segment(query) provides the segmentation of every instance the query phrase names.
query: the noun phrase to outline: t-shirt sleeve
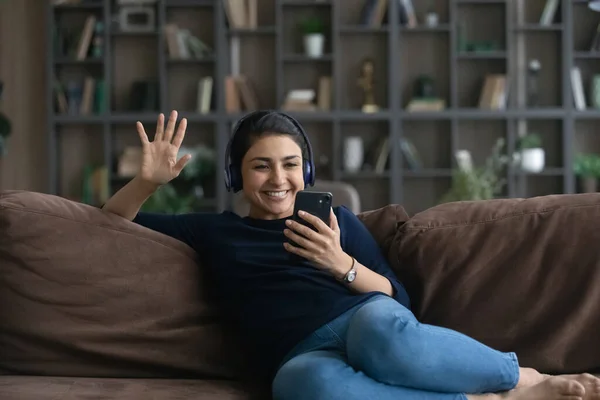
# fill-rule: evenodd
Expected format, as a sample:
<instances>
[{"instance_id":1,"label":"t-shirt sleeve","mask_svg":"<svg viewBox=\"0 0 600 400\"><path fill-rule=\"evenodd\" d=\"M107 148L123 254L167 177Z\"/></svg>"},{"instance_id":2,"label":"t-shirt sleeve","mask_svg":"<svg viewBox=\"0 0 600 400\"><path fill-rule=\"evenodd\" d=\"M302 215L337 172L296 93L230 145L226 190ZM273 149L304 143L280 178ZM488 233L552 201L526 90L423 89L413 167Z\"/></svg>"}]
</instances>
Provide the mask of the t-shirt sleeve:
<instances>
[{"instance_id":1,"label":"t-shirt sleeve","mask_svg":"<svg viewBox=\"0 0 600 400\"><path fill-rule=\"evenodd\" d=\"M209 231L206 226L208 223L209 215L202 213L172 214L167 214L144 212L139 212L133 220L133 222L155 231L165 234L181 241L187 244L191 247L199 251L205 240L202 236L202 232Z\"/></svg>"},{"instance_id":2,"label":"t-shirt sleeve","mask_svg":"<svg viewBox=\"0 0 600 400\"><path fill-rule=\"evenodd\" d=\"M337 213L338 223L342 235L341 242L343 249L350 255L363 265L372 270L389 279L393 288L393 297L400 303L410 307L410 303L408 295L404 287L391 268L379 245L373 236L362 222L357 216L344 206L340 206Z\"/></svg>"}]
</instances>

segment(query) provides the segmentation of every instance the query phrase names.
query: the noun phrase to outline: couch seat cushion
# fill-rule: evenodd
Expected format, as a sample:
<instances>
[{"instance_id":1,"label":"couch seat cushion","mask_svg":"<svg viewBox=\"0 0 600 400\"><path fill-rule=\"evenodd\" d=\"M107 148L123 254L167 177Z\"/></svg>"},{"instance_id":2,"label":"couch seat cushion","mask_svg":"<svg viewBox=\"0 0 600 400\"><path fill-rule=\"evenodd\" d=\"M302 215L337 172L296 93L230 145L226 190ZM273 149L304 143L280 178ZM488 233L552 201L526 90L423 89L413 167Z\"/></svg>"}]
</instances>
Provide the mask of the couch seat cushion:
<instances>
[{"instance_id":1,"label":"couch seat cushion","mask_svg":"<svg viewBox=\"0 0 600 400\"><path fill-rule=\"evenodd\" d=\"M168 400L246 400L264 398L265 394L260 395L255 391L249 391L239 383L223 380L148 379L77 378L63 377L12 376L0 376L0 400L81 400Z\"/></svg>"}]
</instances>

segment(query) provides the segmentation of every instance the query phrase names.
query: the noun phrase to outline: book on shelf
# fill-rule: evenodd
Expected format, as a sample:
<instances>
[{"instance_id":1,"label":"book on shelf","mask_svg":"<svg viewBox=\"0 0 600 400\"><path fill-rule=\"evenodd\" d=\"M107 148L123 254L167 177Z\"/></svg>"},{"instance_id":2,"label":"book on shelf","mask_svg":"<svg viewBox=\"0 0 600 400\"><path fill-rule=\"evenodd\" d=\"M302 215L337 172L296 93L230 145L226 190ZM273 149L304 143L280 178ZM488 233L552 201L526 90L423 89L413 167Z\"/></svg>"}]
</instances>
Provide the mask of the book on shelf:
<instances>
[{"instance_id":1,"label":"book on shelf","mask_svg":"<svg viewBox=\"0 0 600 400\"><path fill-rule=\"evenodd\" d=\"M80 115L100 114L105 112L106 103L104 85L103 79L97 79L91 76L87 76L81 80L69 80L64 84L56 78L54 80L54 89L56 104L56 110L59 114Z\"/></svg>"},{"instance_id":2,"label":"book on shelf","mask_svg":"<svg viewBox=\"0 0 600 400\"><path fill-rule=\"evenodd\" d=\"M441 111L446 109L446 102L444 99L436 98L412 98L406 108L408 112L424 112Z\"/></svg>"},{"instance_id":3,"label":"book on shelf","mask_svg":"<svg viewBox=\"0 0 600 400\"><path fill-rule=\"evenodd\" d=\"M572 67L571 72L571 84L573 93L574 101L575 106L577 110L584 110L587 108L586 104L585 93L583 87L581 71L578 67Z\"/></svg>"},{"instance_id":4,"label":"book on shelf","mask_svg":"<svg viewBox=\"0 0 600 400\"><path fill-rule=\"evenodd\" d=\"M560 0L546 0L545 6L541 15L539 23L544 26L548 26L552 24L555 18L559 3Z\"/></svg>"},{"instance_id":5,"label":"book on shelf","mask_svg":"<svg viewBox=\"0 0 600 400\"><path fill-rule=\"evenodd\" d=\"M365 169L370 170L378 174L382 174L389 168L391 148L390 135L385 135L372 145L366 158ZM401 137L398 141L400 151L408 169L411 170L418 170L422 168L422 162L419 153L413 143L407 137Z\"/></svg>"},{"instance_id":6,"label":"book on shelf","mask_svg":"<svg viewBox=\"0 0 600 400\"><path fill-rule=\"evenodd\" d=\"M197 112L201 114L207 114L210 112L212 103L213 95L213 77L209 76L201 78L198 82L197 103Z\"/></svg>"},{"instance_id":7,"label":"book on shelf","mask_svg":"<svg viewBox=\"0 0 600 400\"><path fill-rule=\"evenodd\" d=\"M258 25L258 0L223 0L223 3L228 24L230 28L237 29L256 29Z\"/></svg>"},{"instance_id":8,"label":"book on shelf","mask_svg":"<svg viewBox=\"0 0 600 400\"><path fill-rule=\"evenodd\" d=\"M407 165L410 170L417 170L422 168L422 162L419 153L413 143L407 137L401 137L400 140L400 149L402 153L403 158Z\"/></svg>"},{"instance_id":9,"label":"book on shelf","mask_svg":"<svg viewBox=\"0 0 600 400\"><path fill-rule=\"evenodd\" d=\"M319 79L318 88L317 105L320 110L325 111L330 111L332 103L332 78L329 76L321 76Z\"/></svg>"},{"instance_id":10,"label":"book on shelf","mask_svg":"<svg viewBox=\"0 0 600 400\"><path fill-rule=\"evenodd\" d=\"M397 1L398 11L398 19L400 24L411 28L418 26L416 14L412 0L365 0L361 12L359 25L367 26L373 28L377 28L388 22L389 17L388 13L391 1Z\"/></svg>"},{"instance_id":11,"label":"book on shelf","mask_svg":"<svg viewBox=\"0 0 600 400\"><path fill-rule=\"evenodd\" d=\"M479 100L479 108L490 110L502 110L506 108L508 92L507 77L503 74L488 74L485 78Z\"/></svg>"},{"instance_id":12,"label":"book on shelf","mask_svg":"<svg viewBox=\"0 0 600 400\"><path fill-rule=\"evenodd\" d=\"M248 77L242 74L237 75L230 75L225 78L224 89L225 87L225 107L227 113L237 113L243 110L250 111L256 110L260 108L260 103L253 84Z\"/></svg>"},{"instance_id":13,"label":"book on shelf","mask_svg":"<svg viewBox=\"0 0 600 400\"><path fill-rule=\"evenodd\" d=\"M311 111L317 111L317 106L315 103L316 95L316 91L313 89L296 89L294 90L290 90L287 94L283 104L282 103L281 109L285 111L296 111L300 112Z\"/></svg>"},{"instance_id":14,"label":"book on shelf","mask_svg":"<svg viewBox=\"0 0 600 400\"><path fill-rule=\"evenodd\" d=\"M88 15L83 23L83 27L77 28L69 28L58 25L53 26L53 54L58 57L72 58L78 61L84 61L90 57L101 60L104 45L103 38L103 22L99 20L93 15Z\"/></svg>"},{"instance_id":15,"label":"book on shelf","mask_svg":"<svg viewBox=\"0 0 600 400\"><path fill-rule=\"evenodd\" d=\"M166 40L166 49L168 54L171 59L201 59L209 57L213 55L213 49L204 42L192 34L188 29L183 29L172 23L169 23L164 25L164 32Z\"/></svg>"},{"instance_id":16,"label":"book on shelf","mask_svg":"<svg viewBox=\"0 0 600 400\"><path fill-rule=\"evenodd\" d=\"M590 46L590 52L599 52L600 50L600 23L598 23L595 33Z\"/></svg>"}]
</instances>

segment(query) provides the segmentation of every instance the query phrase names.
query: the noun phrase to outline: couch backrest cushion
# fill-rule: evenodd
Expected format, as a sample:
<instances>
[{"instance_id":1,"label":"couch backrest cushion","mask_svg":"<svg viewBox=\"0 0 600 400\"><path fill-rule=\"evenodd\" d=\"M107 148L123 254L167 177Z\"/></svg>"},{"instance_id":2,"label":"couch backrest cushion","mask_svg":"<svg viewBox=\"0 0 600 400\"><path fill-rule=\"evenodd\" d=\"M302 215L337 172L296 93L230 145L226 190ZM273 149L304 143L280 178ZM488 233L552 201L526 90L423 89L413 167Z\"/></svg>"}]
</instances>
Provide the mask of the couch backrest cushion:
<instances>
[{"instance_id":1,"label":"couch backrest cushion","mask_svg":"<svg viewBox=\"0 0 600 400\"><path fill-rule=\"evenodd\" d=\"M526 199L510 199L442 204L415 215L398 230L390 255L395 271L404 282L412 298L415 314L423 322L456 329L502 351L516 351L524 366L535 367L547 372L600 370L600 249L600 194L546 196Z\"/></svg>"},{"instance_id":2,"label":"couch backrest cushion","mask_svg":"<svg viewBox=\"0 0 600 400\"><path fill-rule=\"evenodd\" d=\"M379 244L383 252L387 255L399 229L409 218L408 214L402 206L395 204L391 204L380 208L362 212L357 215Z\"/></svg>"},{"instance_id":3,"label":"couch backrest cushion","mask_svg":"<svg viewBox=\"0 0 600 400\"><path fill-rule=\"evenodd\" d=\"M128 377L204 376L222 378L234 377L239 371L240 356L236 355L235 342L223 327L210 296L202 268L197 265L194 252L181 242L142 227L96 208L47 194L17 191L5 191L0 194L0 367L4 373L26 374Z\"/></svg>"}]
</instances>

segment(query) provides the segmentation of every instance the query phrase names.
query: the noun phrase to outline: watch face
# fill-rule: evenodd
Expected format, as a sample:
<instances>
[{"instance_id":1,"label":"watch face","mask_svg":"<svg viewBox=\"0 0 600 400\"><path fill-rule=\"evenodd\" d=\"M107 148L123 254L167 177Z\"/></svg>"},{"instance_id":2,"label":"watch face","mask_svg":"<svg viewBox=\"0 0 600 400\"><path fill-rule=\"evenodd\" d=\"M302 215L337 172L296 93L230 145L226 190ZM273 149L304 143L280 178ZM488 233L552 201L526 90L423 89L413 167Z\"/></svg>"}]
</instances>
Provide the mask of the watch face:
<instances>
[{"instance_id":1,"label":"watch face","mask_svg":"<svg viewBox=\"0 0 600 400\"><path fill-rule=\"evenodd\" d=\"M352 271L348 274L347 281L349 282L353 282L355 279L356 275L356 271Z\"/></svg>"}]
</instances>

